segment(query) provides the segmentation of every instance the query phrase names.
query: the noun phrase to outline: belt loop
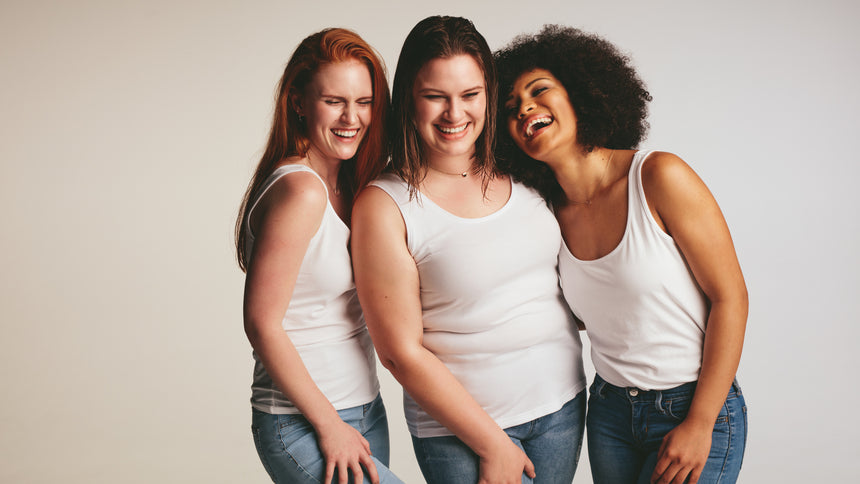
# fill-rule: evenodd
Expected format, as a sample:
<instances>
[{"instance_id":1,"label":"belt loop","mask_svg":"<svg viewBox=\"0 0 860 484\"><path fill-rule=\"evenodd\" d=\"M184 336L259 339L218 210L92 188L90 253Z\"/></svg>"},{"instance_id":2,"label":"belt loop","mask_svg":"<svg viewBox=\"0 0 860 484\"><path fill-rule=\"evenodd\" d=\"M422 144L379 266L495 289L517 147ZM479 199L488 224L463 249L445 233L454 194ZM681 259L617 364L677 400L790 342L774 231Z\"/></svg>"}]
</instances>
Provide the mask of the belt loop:
<instances>
[{"instance_id":1,"label":"belt loop","mask_svg":"<svg viewBox=\"0 0 860 484\"><path fill-rule=\"evenodd\" d=\"M655 396L655 407L657 411L661 413L665 413L663 408L662 405L662 391L660 390L654 390Z\"/></svg>"},{"instance_id":2,"label":"belt loop","mask_svg":"<svg viewBox=\"0 0 860 484\"><path fill-rule=\"evenodd\" d=\"M604 392L607 382L601 379L598 383L597 389L597 393L600 398L604 398Z\"/></svg>"}]
</instances>

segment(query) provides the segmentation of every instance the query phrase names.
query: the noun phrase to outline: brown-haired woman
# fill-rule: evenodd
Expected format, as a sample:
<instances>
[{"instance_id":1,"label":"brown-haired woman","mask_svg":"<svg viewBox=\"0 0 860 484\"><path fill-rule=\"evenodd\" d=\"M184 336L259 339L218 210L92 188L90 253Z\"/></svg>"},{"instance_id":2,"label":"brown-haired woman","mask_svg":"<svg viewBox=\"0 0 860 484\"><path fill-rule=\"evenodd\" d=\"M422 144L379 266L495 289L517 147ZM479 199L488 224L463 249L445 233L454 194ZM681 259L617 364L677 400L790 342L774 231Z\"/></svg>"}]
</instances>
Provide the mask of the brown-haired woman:
<instances>
[{"instance_id":1,"label":"brown-haired woman","mask_svg":"<svg viewBox=\"0 0 860 484\"><path fill-rule=\"evenodd\" d=\"M346 29L327 29L305 38L290 59L281 78L271 133L264 153L242 203L235 230L239 265L247 272L244 300L244 326L256 359L252 389L252 432L261 461L274 482L374 482L400 482L387 468L389 450L387 422L379 391L373 352L355 292L348 249L350 211L355 192L376 175L374 171L385 158L384 123L389 97L383 64L371 47L356 34Z\"/></svg>"},{"instance_id":2,"label":"brown-haired woman","mask_svg":"<svg viewBox=\"0 0 860 484\"><path fill-rule=\"evenodd\" d=\"M492 153L496 104L495 72L491 51L470 20L454 17L429 17L414 27L404 43L395 74L392 102L392 157L388 172L361 193L354 208L353 255L357 288L380 359L404 387L406 414L418 462L428 484L521 483L571 483L582 438L585 401L580 338L558 287L556 261L561 239L558 224L540 196L496 170Z\"/></svg>"}]
</instances>

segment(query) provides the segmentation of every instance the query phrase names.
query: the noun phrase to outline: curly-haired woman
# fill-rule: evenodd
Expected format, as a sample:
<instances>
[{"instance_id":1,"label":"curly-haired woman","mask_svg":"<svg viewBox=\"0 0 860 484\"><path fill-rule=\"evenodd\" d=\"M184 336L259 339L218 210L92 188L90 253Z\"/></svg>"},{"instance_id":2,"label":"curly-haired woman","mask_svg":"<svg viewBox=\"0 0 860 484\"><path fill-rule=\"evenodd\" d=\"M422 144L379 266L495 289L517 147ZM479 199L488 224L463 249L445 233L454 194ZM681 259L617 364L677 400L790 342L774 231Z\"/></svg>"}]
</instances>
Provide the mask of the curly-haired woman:
<instances>
[{"instance_id":1,"label":"curly-haired woman","mask_svg":"<svg viewBox=\"0 0 860 484\"><path fill-rule=\"evenodd\" d=\"M652 99L627 58L603 38L571 28L549 25L535 35L521 36L495 54L500 77L499 165L521 181L538 189L551 204L561 227L564 241L559 256L560 279L566 300L589 332L596 375L591 387L586 427L590 462L596 483L735 482L740 469L746 440L746 406L735 376L741 354L748 309L747 291L726 222L714 198L693 170L674 153L636 151L647 130L647 103Z\"/></svg>"}]
</instances>

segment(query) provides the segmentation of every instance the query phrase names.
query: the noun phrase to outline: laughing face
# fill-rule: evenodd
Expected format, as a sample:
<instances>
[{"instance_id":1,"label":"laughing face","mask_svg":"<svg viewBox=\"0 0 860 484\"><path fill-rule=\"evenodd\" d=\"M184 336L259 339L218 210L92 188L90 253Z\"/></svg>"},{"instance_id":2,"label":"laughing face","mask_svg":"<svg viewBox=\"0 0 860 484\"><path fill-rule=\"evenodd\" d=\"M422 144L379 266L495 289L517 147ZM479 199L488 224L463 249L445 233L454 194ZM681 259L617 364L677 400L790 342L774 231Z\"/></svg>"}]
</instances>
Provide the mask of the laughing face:
<instances>
[{"instance_id":1,"label":"laughing face","mask_svg":"<svg viewBox=\"0 0 860 484\"><path fill-rule=\"evenodd\" d=\"M469 55L464 54L446 58L435 58L426 63L417 74L413 89L413 96L415 108L415 120L423 148L430 157L443 157L472 156L475 149L475 142L483 131L487 105L485 82L483 72L474 58Z\"/></svg>"},{"instance_id":2,"label":"laughing face","mask_svg":"<svg viewBox=\"0 0 860 484\"><path fill-rule=\"evenodd\" d=\"M566 90L560 81L548 71L544 69L536 69L524 73L516 80L505 104L506 120L509 133L519 148L536 160L547 162L567 156L569 151L576 147L577 119Z\"/></svg>"},{"instance_id":3,"label":"laughing face","mask_svg":"<svg viewBox=\"0 0 860 484\"><path fill-rule=\"evenodd\" d=\"M310 149L314 156L330 159L347 160L354 156L371 120L371 111L373 100L373 86L368 68L356 59L322 65L305 89L304 93L295 103L299 108L299 113L306 118L307 133L310 140Z\"/></svg>"}]
</instances>

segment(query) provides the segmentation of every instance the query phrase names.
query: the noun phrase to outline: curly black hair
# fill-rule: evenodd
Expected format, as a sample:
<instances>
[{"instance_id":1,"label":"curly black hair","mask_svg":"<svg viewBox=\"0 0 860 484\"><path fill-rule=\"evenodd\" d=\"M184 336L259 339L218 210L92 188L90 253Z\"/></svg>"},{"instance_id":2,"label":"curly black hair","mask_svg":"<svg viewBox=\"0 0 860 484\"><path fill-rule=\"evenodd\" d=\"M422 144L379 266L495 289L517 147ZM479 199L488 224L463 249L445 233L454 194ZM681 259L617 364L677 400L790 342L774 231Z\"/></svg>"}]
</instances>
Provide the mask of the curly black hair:
<instances>
[{"instance_id":1,"label":"curly black hair","mask_svg":"<svg viewBox=\"0 0 860 484\"><path fill-rule=\"evenodd\" d=\"M645 137L649 126L647 122L647 103L653 99L631 64L631 60L608 41L598 36L570 27L546 24L538 33L521 35L513 39L510 44L494 53L499 81L498 110L499 116L506 116L504 105L514 83L521 74L539 68L549 70L566 89L577 118L577 142L588 151L601 147L616 149L634 149ZM499 169L528 186L534 187L550 202L558 200L562 191L548 165L528 157L516 146L507 130L507 120L499 119L497 123L497 142L496 157Z\"/></svg>"}]
</instances>

